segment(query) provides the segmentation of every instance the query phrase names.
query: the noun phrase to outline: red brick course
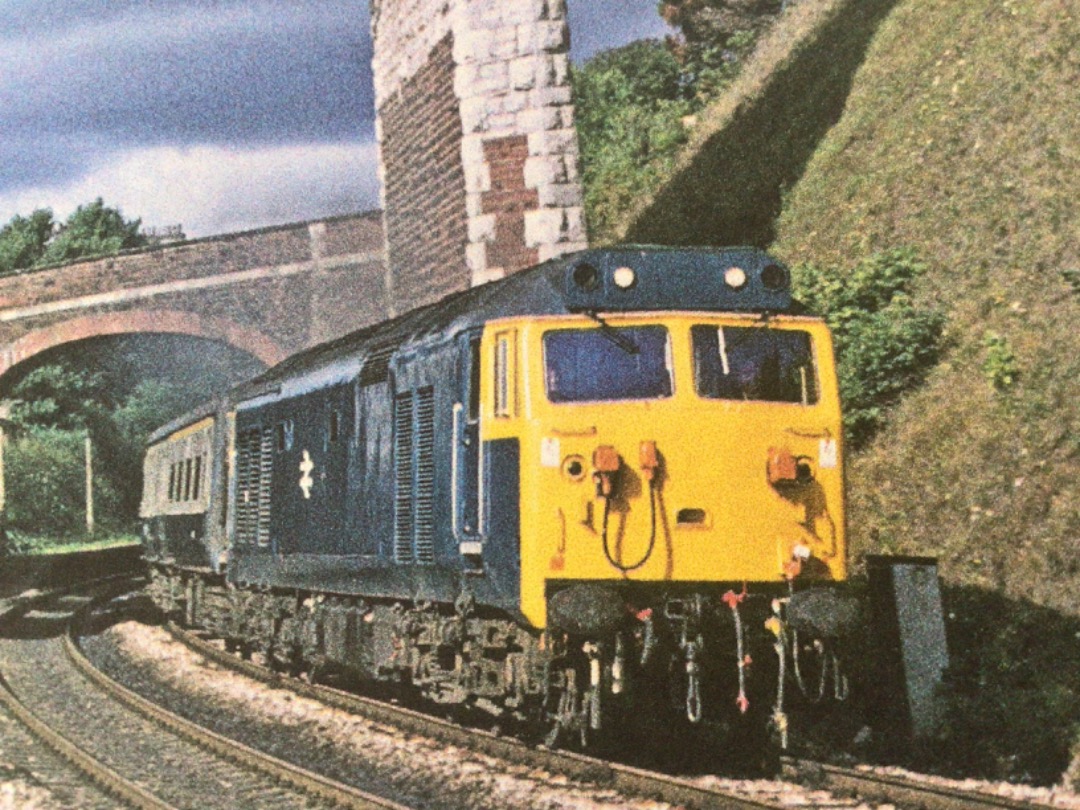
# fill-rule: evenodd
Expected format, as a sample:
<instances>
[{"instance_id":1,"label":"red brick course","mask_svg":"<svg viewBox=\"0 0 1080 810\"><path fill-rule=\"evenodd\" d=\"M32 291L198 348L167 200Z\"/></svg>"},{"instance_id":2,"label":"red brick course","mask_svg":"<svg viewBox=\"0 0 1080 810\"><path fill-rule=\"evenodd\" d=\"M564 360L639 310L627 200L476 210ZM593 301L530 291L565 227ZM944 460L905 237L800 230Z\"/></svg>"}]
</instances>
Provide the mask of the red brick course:
<instances>
[{"instance_id":1,"label":"red brick course","mask_svg":"<svg viewBox=\"0 0 1080 810\"><path fill-rule=\"evenodd\" d=\"M396 311L403 311L468 287L470 281L464 258L467 230L464 172L461 155L461 120L453 85L454 72L452 35L447 35L433 49L426 64L414 75L379 110L383 135L381 147L385 178L384 197L388 259L394 271L393 292Z\"/></svg>"},{"instance_id":2,"label":"red brick course","mask_svg":"<svg viewBox=\"0 0 1080 810\"><path fill-rule=\"evenodd\" d=\"M482 194L482 213L495 215L494 239L487 244L487 263L489 268L500 267L508 274L535 264L539 261L538 249L525 246L525 211L539 209L539 191L525 187L524 166L529 154L527 136L517 135L488 140L484 144L484 156L490 172L490 189Z\"/></svg>"}]
</instances>

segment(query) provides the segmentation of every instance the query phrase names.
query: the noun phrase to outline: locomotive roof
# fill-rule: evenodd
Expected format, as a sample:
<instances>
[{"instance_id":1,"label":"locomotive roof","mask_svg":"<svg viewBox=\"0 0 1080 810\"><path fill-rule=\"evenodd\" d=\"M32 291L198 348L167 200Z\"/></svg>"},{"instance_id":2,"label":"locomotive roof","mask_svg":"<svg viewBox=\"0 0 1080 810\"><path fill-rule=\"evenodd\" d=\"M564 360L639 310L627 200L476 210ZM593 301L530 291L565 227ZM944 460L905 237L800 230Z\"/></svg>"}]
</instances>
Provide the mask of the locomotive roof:
<instances>
[{"instance_id":1,"label":"locomotive roof","mask_svg":"<svg viewBox=\"0 0 1080 810\"><path fill-rule=\"evenodd\" d=\"M398 346L480 325L495 318L531 315L678 310L765 312L792 312L799 305L791 299L788 269L762 251L751 247L713 248L674 248L650 246L624 246L607 249L592 249L561 257L501 279L451 295L439 301L295 354L252 380L235 388L230 398L237 404L289 395L283 388L306 390L343 381L382 363L383 369Z\"/></svg>"},{"instance_id":2,"label":"locomotive roof","mask_svg":"<svg viewBox=\"0 0 1080 810\"><path fill-rule=\"evenodd\" d=\"M171 420L153 431L147 438L145 444L149 446L159 442L173 434L202 420L212 416L220 410L223 404L219 397L204 401L194 408Z\"/></svg>"}]
</instances>

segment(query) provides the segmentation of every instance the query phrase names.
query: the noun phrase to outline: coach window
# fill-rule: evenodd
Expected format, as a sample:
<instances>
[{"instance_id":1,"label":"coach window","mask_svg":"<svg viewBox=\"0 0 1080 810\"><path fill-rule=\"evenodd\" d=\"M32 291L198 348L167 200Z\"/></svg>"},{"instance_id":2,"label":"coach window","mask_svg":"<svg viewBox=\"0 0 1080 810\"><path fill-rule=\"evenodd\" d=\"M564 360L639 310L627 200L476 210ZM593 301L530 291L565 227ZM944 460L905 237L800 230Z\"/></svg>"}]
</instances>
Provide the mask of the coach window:
<instances>
[{"instance_id":1,"label":"coach window","mask_svg":"<svg viewBox=\"0 0 1080 810\"><path fill-rule=\"evenodd\" d=\"M340 437L341 415L338 410L334 409L329 412L327 432L328 444L336 443Z\"/></svg>"},{"instance_id":2,"label":"coach window","mask_svg":"<svg viewBox=\"0 0 1080 810\"><path fill-rule=\"evenodd\" d=\"M184 484L182 500L187 501L191 500L192 483L193 473L193 458L187 458L184 463Z\"/></svg>"},{"instance_id":3,"label":"coach window","mask_svg":"<svg viewBox=\"0 0 1080 810\"><path fill-rule=\"evenodd\" d=\"M175 462L170 464L169 471L168 498L168 502L172 502L176 500L177 465Z\"/></svg>"},{"instance_id":4,"label":"coach window","mask_svg":"<svg viewBox=\"0 0 1080 810\"><path fill-rule=\"evenodd\" d=\"M203 462L203 457L201 455L194 458L194 467L192 489L192 500L199 500L201 492L201 482Z\"/></svg>"}]
</instances>

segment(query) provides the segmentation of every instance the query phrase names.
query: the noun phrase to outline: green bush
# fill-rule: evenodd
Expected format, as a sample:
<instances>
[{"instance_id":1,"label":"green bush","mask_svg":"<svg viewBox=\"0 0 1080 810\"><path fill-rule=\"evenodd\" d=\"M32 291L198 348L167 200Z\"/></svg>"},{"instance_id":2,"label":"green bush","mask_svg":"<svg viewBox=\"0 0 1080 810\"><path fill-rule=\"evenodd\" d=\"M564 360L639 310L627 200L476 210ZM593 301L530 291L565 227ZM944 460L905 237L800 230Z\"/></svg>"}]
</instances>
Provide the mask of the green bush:
<instances>
[{"instance_id":1,"label":"green bush","mask_svg":"<svg viewBox=\"0 0 1080 810\"><path fill-rule=\"evenodd\" d=\"M1015 383L1019 373L1019 368L1014 354L1006 337L995 333L987 333L984 339L984 346L986 354L982 369L988 382L995 390L1002 391L1009 389Z\"/></svg>"},{"instance_id":2,"label":"green bush","mask_svg":"<svg viewBox=\"0 0 1080 810\"><path fill-rule=\"evenodd\" d=\"M939 357L945 319L942 312L917 305L912 297L913 284L926 268L911 248L898 248L874 254L847 272L808 264L793 268L795 295L814 312L823 316L833 331L837 354L841 397L843 404L846 436L854 446L860 446L870 439L883 422L887 411L908 391L922 382Z\"/></svg>"},{"instance_id":3,"label":"green bush","mask_svg":"<svg viewBox=\"0 0 1080 810\"><path fill-rule=\"evenodd\" d=\"M576 128L580 146L586 210L592 242L602 243L612 238L615 225L639 199L651 194L689 136L692 116L720 94L738 74L744 56L752 50L757 34L742 31L722 46L705 43L666 43L655 40L640 40L618 49L602 52L571 73L576 109Z\"/></svg>"},{"instance_id":4,"label":"green bush","mask_svg":"<svg viewBox=\"0 0 1080 810\"><path fill-rule=\"evenodd\" d=\"M13 529L27 533L60 536L76 535L85 531L85 434L80 431L69 431L56 428L35 428L7 444L5 451L5 470L7 522ZM118 512L119 495L108 479L98 474L94 481L94 511L100 516L114 515Z\"/></svg>"}]
</instances>

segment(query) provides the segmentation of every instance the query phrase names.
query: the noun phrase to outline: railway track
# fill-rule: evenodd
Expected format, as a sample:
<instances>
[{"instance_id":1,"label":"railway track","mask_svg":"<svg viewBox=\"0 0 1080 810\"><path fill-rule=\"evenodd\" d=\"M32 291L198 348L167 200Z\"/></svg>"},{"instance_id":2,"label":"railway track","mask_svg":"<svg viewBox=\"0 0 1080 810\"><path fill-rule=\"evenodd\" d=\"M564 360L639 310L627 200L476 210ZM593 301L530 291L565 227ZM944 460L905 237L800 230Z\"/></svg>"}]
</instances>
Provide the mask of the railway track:
<instances>
[{"instance_id":1,"label":"railway track","mask_svg":"<svg viewBox=\"0 0 1080 810\"><path fill-rule=\"evenodd\" d=\"M56 781L69 792L55 792L57 806L111 808L123 805L154 808L222 806L237 807L405 807L321 775L298 767L199 727L118 684L91 665L67 629L73 615L90 603L90 596L54 596L51 602L37 604L26 615L19 632L0 639L0 700L6 709L102 787L72 786L71 769L61 763ZM514 739L483 732L391 704L286 677L227 653L210 641L172 626L170 632L192 650L219 666L372 721L510 763L581 780L616 796L641 797L689 808L775 809L792 807L951 810L958 808L1045 808L1050 806L964 791L866 772L794 760L784 761L785 782L676 777L571 753L530 747Z\"/></svg>"},{"instance_id":2,"label":"railway track","mask_svg":"<svg viewBox=\"0 0 1080 810\"><path fill-rule=\"evenodd\" d=\"M407 810L404 805L322 777L208 731L156 706L100 674L80 652L71 632L72 623L95 597L86 594L56 597L30 608L0 642L0 698L6 710L41 740L124 805L157 810L188 807L285 808L349 807L353 808Z\"/></svg>"},{"instance_id":3,"label":"railway track","mask_svg":"<svg viewBox=\"0 0 1080 810\"><path fill-rule=\"evenodd\" d=\"M965 791L898 777L789 758L783 760L784 782L676 777L574 753L531 747L517 740L474 729L396 705L288 677L224 651L210 641L170 623L169 632L190 649L214 663L275 687L282 688L332 707L416 734L515 763L602 785L624 795L656 799L678 807L777 810L794 806L816 808L889 808L919 810L1031 810L1052 805L1020 801L981 792Z\"/></svg>"}]
</instances>

